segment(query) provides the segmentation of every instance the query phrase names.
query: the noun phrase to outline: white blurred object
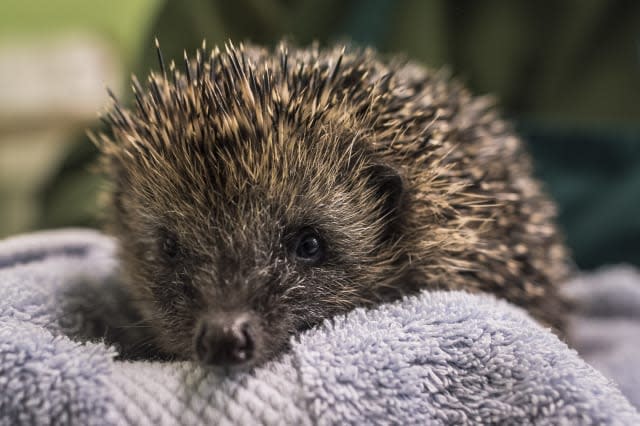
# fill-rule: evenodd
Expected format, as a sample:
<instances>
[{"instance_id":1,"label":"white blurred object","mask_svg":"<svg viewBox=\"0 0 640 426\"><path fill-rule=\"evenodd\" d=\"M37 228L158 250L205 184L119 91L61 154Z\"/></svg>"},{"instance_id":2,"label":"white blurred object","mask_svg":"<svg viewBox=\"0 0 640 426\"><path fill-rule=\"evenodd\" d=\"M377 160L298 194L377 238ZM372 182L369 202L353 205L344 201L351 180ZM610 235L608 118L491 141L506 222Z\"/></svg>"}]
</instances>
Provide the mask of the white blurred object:
<instances>
[{"instance_id":1,"label":"white blurred object","mask_svg":"<svg viewBox=\"0 0 640 426\"><path fill-rule=\"evenodd\" d=\"M0 47L0 237L28 230L35 224L38 209L37 200L38 190L57 169L62 158L79 131L90 126L97 118L97 113L104 109L108 98L106 87L110 87L115 93L120 93L122 88L122 69L109 45L92 36L80 33L73 33L50 39L35 38L28 41L21 39L4 39Z\"/></svg>"},{"instance_id":2,"label":"white blurred object","mask_svg":"<svg viewBox=\"0 0 640 426\"><path fill-rule=\"evenodd\" d=\"M97 111L103 107L107 98L105 87L108 86L118 93L121 87L119 68L107 45L93 37L79 34L48 40L43 40L6 42L0 45L0 127L16 130L23 126L31 127L47 127L72 126L76 123L95 119Z\"/></svg>"}]
</instances>

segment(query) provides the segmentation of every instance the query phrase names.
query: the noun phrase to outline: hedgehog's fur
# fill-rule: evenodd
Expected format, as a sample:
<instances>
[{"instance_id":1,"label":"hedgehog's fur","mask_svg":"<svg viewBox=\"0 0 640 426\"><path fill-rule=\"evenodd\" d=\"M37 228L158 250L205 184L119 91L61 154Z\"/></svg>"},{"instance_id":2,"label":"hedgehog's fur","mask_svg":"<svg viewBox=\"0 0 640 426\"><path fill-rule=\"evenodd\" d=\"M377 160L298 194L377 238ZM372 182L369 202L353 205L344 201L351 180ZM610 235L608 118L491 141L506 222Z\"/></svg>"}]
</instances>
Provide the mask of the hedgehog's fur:
<instances>
[{"instance_id":1,"label":"hedgehog's fur","mask_svg":"<svg viewBox=\"0 0 640 426\"><path fill-rule=\"evenodd\" d=\"M111 182L112 230L119 240L125 278L145 317L158 333L158 342L165 351L183 357L193 357L193 331L198 318L205 313L249 312L256 320L256 363L283 351L289 336L328 317L361 306L371 306L421 289L459 289L490 292L525 308L540 321L562 331L564 305L555 287L569 273L566 252L553 224L554 207L532 177L530 161L510 127L498 117L487 97L473 98L468 91L442 73L394 60L384 61L372 51L339 47L298 49L284 43L274 52L253 46L198 51L195 61L186 59L183 73L172 66L150 76L147 90L133 78L136 106L127 110L116 101L105 119L112 131L96 138ZM318 231L326 243L327 258L315 267L298 263L291 252L291 240L301 227ZM171 245L172 259L162 247L167 238Z\"/></svg>"}]
</instances>

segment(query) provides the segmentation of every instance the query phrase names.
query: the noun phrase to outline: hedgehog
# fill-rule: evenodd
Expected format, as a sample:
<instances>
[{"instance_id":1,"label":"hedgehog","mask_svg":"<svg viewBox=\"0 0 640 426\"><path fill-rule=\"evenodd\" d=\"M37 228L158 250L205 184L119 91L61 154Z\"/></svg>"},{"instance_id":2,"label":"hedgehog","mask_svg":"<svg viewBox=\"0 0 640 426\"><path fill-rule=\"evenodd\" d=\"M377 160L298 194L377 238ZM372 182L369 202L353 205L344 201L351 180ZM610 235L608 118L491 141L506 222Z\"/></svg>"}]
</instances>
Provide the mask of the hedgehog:
<instances>
[{"instance_id":1,"label":"hedgehog","mask_svg":"<svg viewBox=\"0 0 640 426\"><path fill-rule=\"evenodd\" d=\"M256 366L285 352L296 334L358 307L371 307L422 291L455 290L490 293L524 308L537 320L561 333L564 329L566 305L557 288L570 272L569 256L554 222L555 207L533 176L531 159L510 125L500 117L491 97L473 95L445 71L433 70L403 59L385 58L372 49L351 46L297 47L283 41L275 48L230 43L208 51L204 43L191 60L185 52L184 67L166 66L158 45L159 71L151 73L145 86L132 77L134 102L127 108L115 96L103 118L109 129L95 137L109 185L106 191L109 232L117 238L124 285L152 332L159 352L177 359L191 359L209 366Z\"/></svg>"}]
</instances>

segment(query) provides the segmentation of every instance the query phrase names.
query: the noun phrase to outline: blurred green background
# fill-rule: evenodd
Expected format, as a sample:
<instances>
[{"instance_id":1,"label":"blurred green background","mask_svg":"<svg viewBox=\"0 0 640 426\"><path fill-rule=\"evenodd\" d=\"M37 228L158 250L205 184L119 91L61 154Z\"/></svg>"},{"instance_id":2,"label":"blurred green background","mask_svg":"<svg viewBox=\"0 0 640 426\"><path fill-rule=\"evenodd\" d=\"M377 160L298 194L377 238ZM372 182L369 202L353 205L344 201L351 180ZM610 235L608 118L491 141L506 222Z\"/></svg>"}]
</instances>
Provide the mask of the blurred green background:
<instances>
[{"instance_id":1,"label":"blurred green background","mask_svg":"<svg viewBox=\"0 0 640 426\"><path fill-rule=\"evenodd\" d=\"M112 0L108 2L91 2L76 0L40 1L3 0L0 4L0 43L20 43L25 39L37 42L45 42L53 38L64 37L75 33L78 37L80 33L102 39L117 51L118 58L126 66L136 62L131 60L138 49L142 36L149 30L149 26L162 2L158 0Z\"/></svg>"},{"instance_id":2,"label":"blurred green background","mask_svg":"<svg viewBox=\"0 0 640 426\"><path fill-rule=\"evenodd\" d=\"M98 226L99 209L96 198L101 178L89 170L95 161L95 149L84 135L87 128L98 130L97 113L106 105L106 85L126 100L131 72L143 76L156 65L152 39L158 35L167 58L181 58L183 49L193 51L205 37L210 46L230 39L272 44L284 36L300 44L346 40L373 46L386 53L398 53L434 67L446 66L477 93L494 93L505 115L514 122L535 156L536 171L560 206L560 220L579 267L590 268L606 263L629 262L640 264L640 2L615 0L512 1L430 0L263 0L209 1L114 0L107 2L3 0L0 4L0 237L37 229L70 226Z\"/></svg>"}]
</instances>

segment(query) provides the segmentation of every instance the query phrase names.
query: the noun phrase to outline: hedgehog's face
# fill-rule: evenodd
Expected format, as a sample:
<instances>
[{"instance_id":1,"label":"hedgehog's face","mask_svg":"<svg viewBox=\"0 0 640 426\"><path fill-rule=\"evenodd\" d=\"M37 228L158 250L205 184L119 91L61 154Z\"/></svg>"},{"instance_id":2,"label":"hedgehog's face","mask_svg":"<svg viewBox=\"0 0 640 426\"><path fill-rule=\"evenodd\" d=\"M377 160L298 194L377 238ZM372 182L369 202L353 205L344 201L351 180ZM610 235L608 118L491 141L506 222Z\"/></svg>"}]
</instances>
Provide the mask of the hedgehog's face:
<instances>
[{"instance_id":1,"label":"hedgehog's face","mask_svg":"<svg viewBox=\"0 0 640 426\"><path fill-rule=\"evenodd\" d=\"M282 351L292 335L338 313L376 302L391 284L383 279L396 275L398 252L391 250L393 229L397 225L395 212L402 190L402 182L397 173L388 167L372 163L365 152L360 152L348 141L338 144L334 135L318 135L318 140L292 152L290 142L256 156L255 146L238 144L232 155L219 154L204 160L204 168L197 171L191 167L204 159L166 156L166 163L159 168L137 170L134 175L125 171L114 178L121 179L113 196L116 213L115 230L121 242L121 257L131 285L146 317L157 332L164 349L178 355L196 358L206 364L252 364L266 360ZM330 149L339 151L329 155L313 145L325 143L327 136L336 143Z\"/></svg>"},{"instance_id":2,"label":"hedgehog's face","mask_svg":"<svg viewBox=\"0 0 640 426\"><path fill-rule=\"evenodd\" d=\"M298 65L290 63L285 51L272 59L256 54L261 66L251 66L244 52L213 53L211 61L196 61L196 72L186 77L177 72L172 81L152 76L149 94L134 82L138 107L130 112L116 105L107 118L114 133L112 137L103 136L100 144L114 188L112 195L114 231L121 243L121 258L130 287L150 325L156 329L162 348L171 353L215 365L256 364L282 352L292 335L338 313L379 301L401 275L402 251L394 247L403 222L398 215L403 186L399 174L377 157L374 148L383 131L372 134L373 100L387 92L369 81L377 71L367 68L367 55L351 58L342 72L340 53L323 61L305 53L297 57Z\"/></svg>"}]
</instances>

